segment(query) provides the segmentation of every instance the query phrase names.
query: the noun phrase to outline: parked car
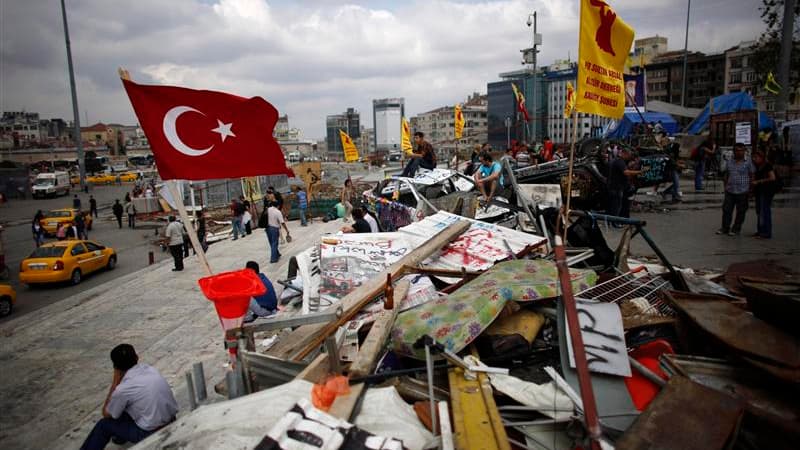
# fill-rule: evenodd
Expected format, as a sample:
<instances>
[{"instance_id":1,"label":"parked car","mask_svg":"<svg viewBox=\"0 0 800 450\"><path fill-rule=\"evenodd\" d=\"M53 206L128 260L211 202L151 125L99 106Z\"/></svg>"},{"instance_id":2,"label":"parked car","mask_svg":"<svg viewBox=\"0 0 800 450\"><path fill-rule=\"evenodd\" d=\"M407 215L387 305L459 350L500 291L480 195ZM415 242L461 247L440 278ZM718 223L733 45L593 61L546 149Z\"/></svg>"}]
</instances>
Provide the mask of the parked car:
<instances>
[{"instance_id":1,"label":"parked car","mask_svg":"<svg viewBox=\"0 0 800 450\"><path fill-rule=\"evenodd\" d=\"M103 269L113 270L116 265L117 256L113 248L101 245L93 241L83 240L67 240L47 243L35 249L30 256L22 261L19 268L19 278L21 282L30 285L35 284L61 282L68 281L72 284L77 284L88 274Z\"/></svg>"},{"instance_id":2,"label":"parked car","mask_svg":"<svg viewBox=\"0 0 800 450\"><path fill-rule=\"evenodd\" d=\"M40 222L46 234L51 235L55 234L59 223L65 224L72 223L78 213L78 211L72 208L64 208L47 211L44 215L45 216ZM88 230L91 232L93 220L91 214L84 212L84 221Z\"/></svg>"},{"instance_id":3,"label":"parked car","mask_svg":"<svg viewBox=\"0 0 800 450\"><path fill-rule=\"evenodd\" d=\"M9 285L5 284L0 284L0 317L4 317L11 313L14 306L16 302L16 293L14 289Z\"/></svg>"}]
</instances>

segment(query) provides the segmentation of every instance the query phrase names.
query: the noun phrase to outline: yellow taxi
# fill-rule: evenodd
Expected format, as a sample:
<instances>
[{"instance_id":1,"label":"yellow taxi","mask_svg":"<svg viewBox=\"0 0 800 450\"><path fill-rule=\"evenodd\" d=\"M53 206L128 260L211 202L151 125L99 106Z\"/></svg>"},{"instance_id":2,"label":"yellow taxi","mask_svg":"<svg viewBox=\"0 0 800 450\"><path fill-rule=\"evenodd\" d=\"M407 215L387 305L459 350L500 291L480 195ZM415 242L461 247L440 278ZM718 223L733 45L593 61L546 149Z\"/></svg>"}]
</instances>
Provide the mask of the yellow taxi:
<instances>
[{"instance_id":1,"label":"yellow taxi","mask_svg":"<svg viewBox=\"0 0 800 450\"><path fill-rule=\"evenodd\" d=\"M123 182L133 182L137 180L138 179L138 175L137 173L129 172L125 172L127 173L122 173L120 176L120 180Z\"/></svg>"},{"instance_id":2,"label":"yellow taxi","mask_svg":"<svg viewBox=\"0 0 800 450\"><path fill-rule=\"evenodd\" d=\"M10 314L16 301L16 293L14 289L9 285L5 284L0 284L0 317L4 317Z\"/></svg>"},{"instance_id":3,"label":"yellow taxi","mask_svg":"<svg viewBox=\"0 0 800 450\"><path fill-rule=\"evenodd\" d=\"M88 240L65 240L45 244L35 249L31 255L20 263L19 272L19 278L21 282L29 285L34 284L69 281L73 284L78 284L86 275L104 268L110 270L114 269L117 261L117 257L114 249Z\"/></svg>"},{"instance_id":4,"label":"yellow taxi","mask_svg":"<svg viewBox=\"0 0 800 450\"><path fill-rule=\"evenodd\" d=\"M59 209L51 210L45 213L43 218L40 223L46 234L53 235L56 233L59 223L65 225L73 222L78 212L76 209L70 208ZM91 232L93 220L91 214L84 212L83 214L85 223L88 230Z\"/></svg>"},{"instance_id":5,"label":"yellow taxi","mask_svg":"<svg viewBox=\"0 0 800 450\"><path fill-rule=\"evenodd\" d=\"M70 183L73 185L80 185L80 178L78 175L74 175L70 177Z\"/></svg>"},{"instance_id":6,"label":"yellow taxi","mask_svg":"<svg viewBox=\"0 0 800 450\"><path fill-rule=\"evenodd\" d=\"M87 182L94 184L113 184L116 180L116 176L112 174L96 174L98 175L93 175L86 178Z\"/></svg>"}]
</instances>

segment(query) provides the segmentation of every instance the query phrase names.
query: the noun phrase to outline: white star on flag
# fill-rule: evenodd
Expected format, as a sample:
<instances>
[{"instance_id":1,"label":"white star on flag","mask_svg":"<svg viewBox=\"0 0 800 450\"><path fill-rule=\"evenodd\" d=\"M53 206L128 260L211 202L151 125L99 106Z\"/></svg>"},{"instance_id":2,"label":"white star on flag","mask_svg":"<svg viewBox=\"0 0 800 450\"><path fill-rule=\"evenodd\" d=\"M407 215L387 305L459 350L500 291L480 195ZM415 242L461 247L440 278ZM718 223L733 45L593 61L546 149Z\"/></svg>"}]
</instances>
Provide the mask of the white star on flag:
<instances>
[{"instance_id":1,"label":"white star on flag","mask_svg":"<svg viewBox=\"0 0 800 450\"><path fill-rule=\"evenodd\" d=\"M228 123L226 124L221 121L217 119L218 124L217 128L210 130L219 134L223 143L227 137L237 137L232 131L232 123Z\"/></svg>"}]
</instances>

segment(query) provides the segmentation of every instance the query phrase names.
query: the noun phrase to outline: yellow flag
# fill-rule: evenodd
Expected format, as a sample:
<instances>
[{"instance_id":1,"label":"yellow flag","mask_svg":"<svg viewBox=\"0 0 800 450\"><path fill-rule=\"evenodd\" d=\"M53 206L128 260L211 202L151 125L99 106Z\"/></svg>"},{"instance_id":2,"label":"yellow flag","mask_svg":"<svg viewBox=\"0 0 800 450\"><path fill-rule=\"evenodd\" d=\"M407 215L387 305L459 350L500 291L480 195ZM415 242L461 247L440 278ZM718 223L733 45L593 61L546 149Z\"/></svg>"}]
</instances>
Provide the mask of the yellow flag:
<instances>
[{"instance_id":1,"label":"yellow flag","mask_svg":"<svg viewBox=\"0 0 800 450\"><path fill-rule=\"evenodd\" d=\"M779 94L781 87L776 81L772 72L769 72L764 86L764 89L771 93L775 95Z\"/></svg>"},{"instance_id":2,"label":"yellow flag","mask_svg":"<svg viewBox=\"0 0 800 450\"><path fill-rule=\"evenodd\" d=\"M564 118L567 119L570 117L575 107L575 92L572 84L568 80L566 87L566 96L564 110Z\"/></svg>"},{"instance_id":3,"label":"yellow flag","mask_svg":"<svg viewBox=\"0 0 800 450\"><path fill-rule=\"evenodd\" d=\"M454 125L455 139L459 139L462 137L464 125L465 121L463 116L461 104L456 104L454 108Z\"/></svg>"},{"instance_id":4,"label":"yellow flag","mask_svg":"<svg viewBox=\"0 0 800 450\"><path fill-rule=\"evenodd\" d=\"M621 19L617 15L604 0L581 0L581 19L579 37L579 49L576 102L575 111L599 115L612 118L620 118L624 114L625 100L625 93L623 77L623 70L634 36L634 30Z\"/></svg>"},{"instance_id":5,"label":"yellow flag","mask_svg":"<svg viewBox=\"0 0 800 450\"><path fill-rule=\"evenodd\" d=\"M402 117L401 124L401 147L404 153L408 155L413 153L413 147L411 141L411 136L409 123L405 117Z\"/></svg>"},{"instance_id":6,"label":"yellow flag","mask_svg":"<svg viewBox=\"0 0 800 450\"><path fill-rule=\"evenodd\" d=\"M340 135L346 163L347 162L359 161L359 154L357 149L354 143L348 134L341 130L340 131Z\"/></svg>"}]
</instances>

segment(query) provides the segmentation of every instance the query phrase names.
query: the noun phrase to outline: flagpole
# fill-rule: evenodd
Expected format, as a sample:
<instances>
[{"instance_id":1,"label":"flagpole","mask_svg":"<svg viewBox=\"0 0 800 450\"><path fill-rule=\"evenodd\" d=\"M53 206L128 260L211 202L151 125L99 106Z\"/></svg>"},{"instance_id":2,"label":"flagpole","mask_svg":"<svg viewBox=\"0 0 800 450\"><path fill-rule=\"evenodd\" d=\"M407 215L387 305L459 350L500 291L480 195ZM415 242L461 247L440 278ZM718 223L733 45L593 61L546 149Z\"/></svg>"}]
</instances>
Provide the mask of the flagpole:
<instances>
[{"instance_id":1,"label":"flagpole","mask_svg":"<svg viewBox=\"0 0 800 450\"><path fill-rule=\"evenodd\" d=\"M211 276L213 273L208 262L204 251L198 237L195 229L192 225L191 220L187 212L184 204L183 197L180 193L177 187L177 180L166 180L165 182L171 195L175 200L179 214L198 258L206 276Z\"/></svg>"}]
</instances>

